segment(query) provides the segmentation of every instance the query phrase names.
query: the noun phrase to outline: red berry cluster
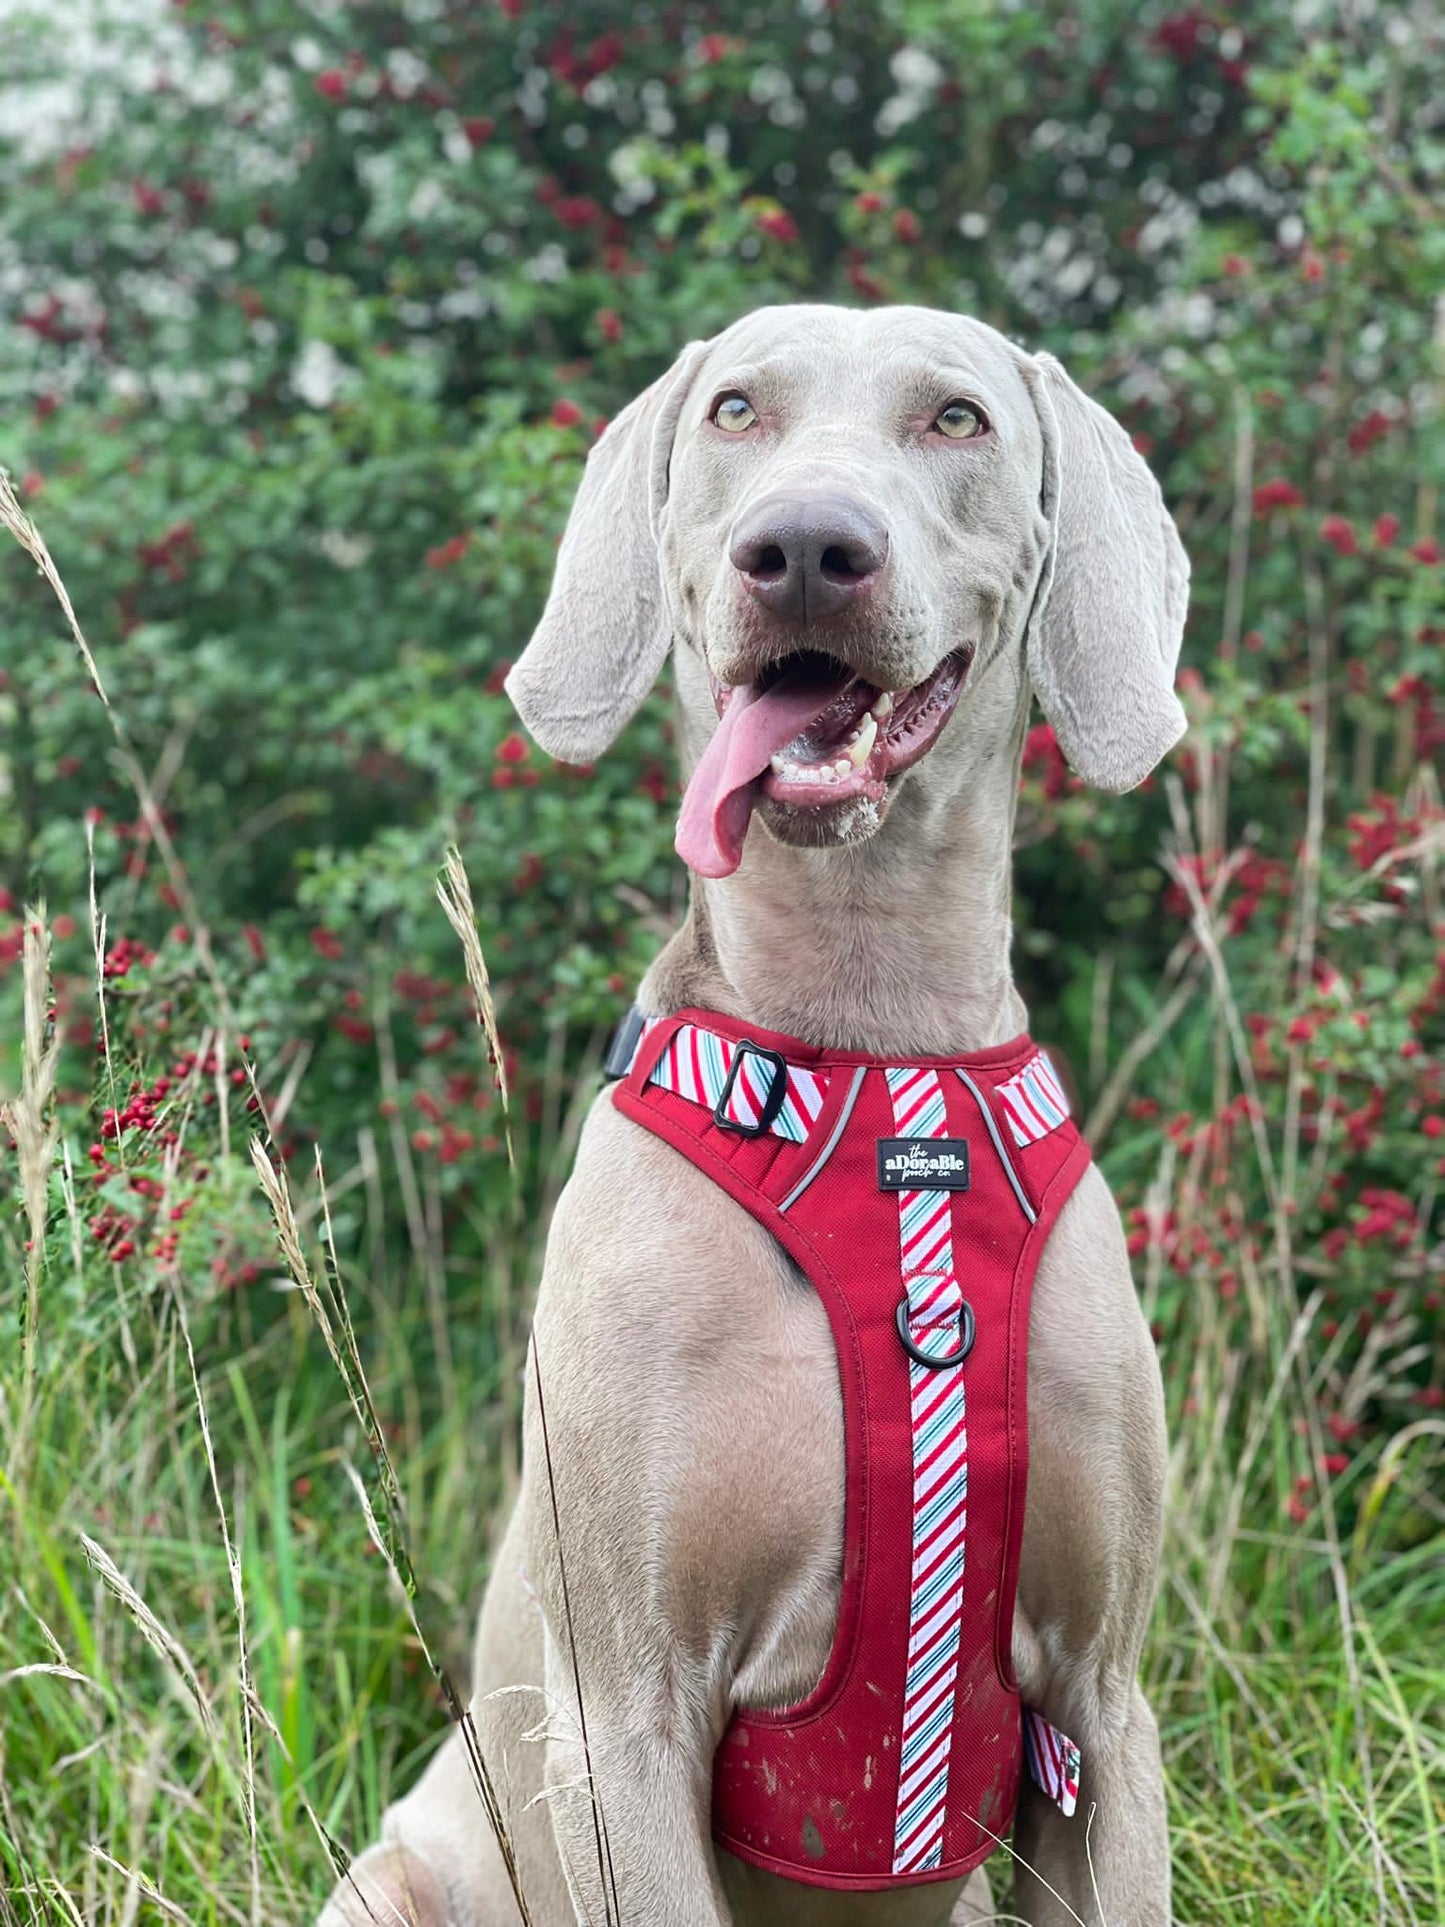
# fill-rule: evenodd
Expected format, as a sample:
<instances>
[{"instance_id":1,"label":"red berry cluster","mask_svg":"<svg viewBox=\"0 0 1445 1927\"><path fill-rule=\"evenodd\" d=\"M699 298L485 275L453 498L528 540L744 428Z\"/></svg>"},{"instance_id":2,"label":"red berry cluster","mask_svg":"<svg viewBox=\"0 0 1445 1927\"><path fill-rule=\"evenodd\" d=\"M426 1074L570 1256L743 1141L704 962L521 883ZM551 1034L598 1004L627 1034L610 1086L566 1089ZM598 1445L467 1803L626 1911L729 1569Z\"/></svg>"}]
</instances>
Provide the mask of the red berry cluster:
<instances>
[{"instance_id":1,"label":"red berry cluster","mask_svg":"<svg viewBox=\"0 0 1445 1927\"><path fill-rule=\"evenodd\" d=\"M427 551L425 558L426 569L436 572L444 571L460 561L470 543L470 532L462 532Z\"/></svg>"},{"instance_id":2,"label":"red berry cluster","mask_svg":"<svg viewBox=\"0 0 1445 1927\"><path fill-rule=\"evenodd\" d=\"M1276 477L1256 486L1253 492L1253 505L1256 515L1264 515L1283 508L1303 506L1306 497L1296 485L1283 478Z\"/></svg>"},{"instance_id":3,"label":"red berry cluster","mask_svg":"<svg viewBox=\"0 0 1445 1927\"><path fill-rule=\"evenodd\" d=\"M453 1165L479 1142L482 1150L491 1151L500 1147L496 1136L488 1133L479 1139L470 1127L455 1120L448 1107L464 1108L475 1113L489 1111L495 1101L493 1092L480 1085L476 1078L464 1073L454 1073L446 1078L442 1097L426 1090L418 1090L412 1095L413 1106L426 1122L412 1130L410 1138L413 1149L420 1152L435 1152L441 1165Z\"/></svg>"},{"instance_id":4,"label":"red berry cluster","mask_svg":"<svg viewBox=\"0 0 1445 1927\"><path fill-rule=\"evenodd\" d=\"M1352 861L1359 870L1368 870L1396 851L1418 841L1433 824L1445 818L1445 811L1425 805L1415 813L1405 812L1398 797L1379 792L1372 795L1367 808L1350 813L1345 824L1350 834L1347 847ZM1404 902L1405 896L1398 881L1386 876L1382 882L1382 891L1391 901Z\"/></svg>"},{"instance_id":5,"label":"red berry cluster","mask_svg":"<svg viewBox=\"0 0 1445 1927\"><path fill-rule=\"evenodd\" d=\"M1262 905L1269 899L1274 910L1283 911L1294 889L1291 865L1252 850L1231 855L1222 900L1216 900L1216 911L1227 905L1223 921L1226 935L1239 936L1249 929ZM1202 898L1210 901L1225 864L1217 851L1199 854L1183 853L1175 859L1177 869L1194 878ZM1182 881L1171 882L1163 901L1169 913L1188 919L1192 910L1191 893Z\"/></svg>"},{"instance_id":6,"label":"red berry cluster","mask_svg":"<svg viewBox=\"0 0 1445 1927\"><path fill-rule=\"evenodd\" d=\"M123 1105L103 1109L98 1137L88 1148L94 1186L103 1194L88 1224L93 1239L115 1263L144 1251L163 1271L178 1264L181 1226L198 1202L198 1189L211 1174L207 1161L186 1147L177 1114L177 1099L189 1088L201 1105L216 1105L215 1079L221 1074L221 1057L214 1047L203 1053L188 1050L178 1056L168 1072L130 1085ZM212 1262L212 1275L230 1286L261 1274L250 1260L238 1266L229 1253ZM228 1084L239 1092L249 1081L247 1072L237 1065L228 1072ZM250 1038L243 1036L236 1041L242 1051L250 1050ZM259 1101L251 1094L245 1107L254 1112Z\"/></svg>"},{"instance_id":7,"label":"red berry cluster","mask_svg":"<svg viewBox=\"0 0 1445 1927\"><path fill-rule=\"evenodd\" d=\"M168 1193L164 1182L144 1171L130 1172L112 1160L111 1147L124 1154L124 1166L146 1159L155 1163L178 1153L180 1140L160 1109L172 1089L172 1079L162 1075L149 1085L133 1084L122 1109L108 1107L103 1111L99 1139L88 1148L96 1187L123 1181L128 1195L126 1208L107 1200L89 1221L90 1233L111 1258L118 1262L132 1256L148 1231L157 1231L158 1206ZM166 1232L151 1249L164 1264L175 1261L175 1234ZM170 1207L169 1218L178 1222L194 1200L189 1194ZM191 1181L205 1173L192 1170L187 1175Z\"/></svg>"},{"instance_id":8,"label":"red berry cluster","mask_svg":"<svg viewBox=\"0 0 1445 1927\"><path fill-rule=\"evenodd\" d=\"M160 574L174 584L185 580L192 565L203 552L192 521L183 520L168 528L155 542L138 544L136 551L137 559L148 574Z\"/></svg>"},{"instance_id":9,"label":"red berry cluster","mask_svg":"<svg viewBox=\"0 0 1445 1927\"><path fill-rule=\"evenodd\" d=\"M155 962L155 952L137 940L122 937L111 945L105 954L102 967L104 978L111 980L125 976L137 968L147 968Z\"/></svg>"},{"instance_id":10,"label":"red berry cluster","mask_svg":"<svg viewBox=\"0 0 1445 1927\"><path fill-rule=\"evenodd\" d=\"M1038 782L1046 799L1055 800L1069 790L1082 787L1070 772L1052 724L1042 723L1030 729L1025 740L1022 763L1024 775Z\"/></svg>"}]
</instances>

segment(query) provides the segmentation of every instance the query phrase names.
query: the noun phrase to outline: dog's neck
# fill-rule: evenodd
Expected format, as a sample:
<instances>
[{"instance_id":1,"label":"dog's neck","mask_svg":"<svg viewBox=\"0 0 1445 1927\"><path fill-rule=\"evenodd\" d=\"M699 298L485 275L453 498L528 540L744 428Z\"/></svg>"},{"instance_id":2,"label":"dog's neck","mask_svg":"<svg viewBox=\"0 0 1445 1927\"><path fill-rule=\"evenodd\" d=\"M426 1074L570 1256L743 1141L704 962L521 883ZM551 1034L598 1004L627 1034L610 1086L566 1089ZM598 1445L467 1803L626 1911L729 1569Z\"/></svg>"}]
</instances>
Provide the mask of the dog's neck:
<instances>
[{"instance_id":1,"label":"dog's neck","mask_svg":"<svg viewBox=\"0 0 1445 1927\"><path fill-rule=\"evenodd\" d=\"M874 838L854 846L816 851L785 846L754 820L739 873L720 884L693 879L690 912L649 973L642 993L648 1010L703 1007L828 1048L954 1056L1005 1042L1025 1029L1027 1018L1010 972L1011 851L1018 762L1017 753L990 757L945 807L903 790Z\"/></svg>"}]
</instances>

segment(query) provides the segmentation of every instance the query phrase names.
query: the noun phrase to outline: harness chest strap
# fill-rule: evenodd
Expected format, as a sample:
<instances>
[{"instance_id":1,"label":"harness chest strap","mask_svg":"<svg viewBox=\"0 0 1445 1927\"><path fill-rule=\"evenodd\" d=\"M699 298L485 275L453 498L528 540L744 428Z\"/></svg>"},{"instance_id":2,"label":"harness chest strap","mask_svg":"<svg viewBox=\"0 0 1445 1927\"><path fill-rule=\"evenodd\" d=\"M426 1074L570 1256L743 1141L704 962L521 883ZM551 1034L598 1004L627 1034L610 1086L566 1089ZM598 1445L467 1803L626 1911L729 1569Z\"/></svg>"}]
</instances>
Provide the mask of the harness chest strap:
<instances>
[{"instance_id":1,"label":"harness chest strap","mask_svg":"<svg viewBox=\"0 0 1445 1927\"><path fill-rule=\"evenodd\" d=\"M821 1681L801 1704L781 1710L738 1709L719 1746L714 1768L714 1829L721 1844L753 1863L811 1884L863 1890L959 1876L987 1856L1011 1823L1021 1767L1069 1814L1078 1796L1079 1750L1038 1712L1021 1708L1011 1666L1011 1631L1027 1464L1024 1412L1029 1289L1039 1247L1088 1159L1051 1066L1027 1040L970 1058L898 1066L857 1054L819 1052L795 1039L749 1032L713 1013L687 1011L662 1020L632 1015L608 1056L617 1107L671 1143L750 1211L804 1269L828 1312L838 1352L846 1439L845 1548L837 1633Z\"/></svg>"}]
</instances>

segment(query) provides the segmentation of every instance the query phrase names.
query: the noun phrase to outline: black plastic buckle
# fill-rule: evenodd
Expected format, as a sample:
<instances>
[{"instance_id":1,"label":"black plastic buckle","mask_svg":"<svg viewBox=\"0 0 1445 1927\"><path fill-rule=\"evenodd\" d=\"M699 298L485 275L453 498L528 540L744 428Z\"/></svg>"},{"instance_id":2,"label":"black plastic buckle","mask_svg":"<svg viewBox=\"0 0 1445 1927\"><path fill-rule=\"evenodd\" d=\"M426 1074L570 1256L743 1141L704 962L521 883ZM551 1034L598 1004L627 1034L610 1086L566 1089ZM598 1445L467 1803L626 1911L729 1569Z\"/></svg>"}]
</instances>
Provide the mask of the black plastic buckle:
<instances>
[{"instance_id":1,"label":"black plastic buckle","mask_svg":"<svg viewBox=\"0 0 1445 1927\"><path fill-rule=\"evenodd\" d=\"M736 1048L721 1092L713 1111L714 1122L720 1127L750 1138L765 1135L779 1114L787 1094L787 1064L779 1053L744 1039ZM771 1064L773 1071L772 1081L756 1125L749 1125L725 1115L746 1052Z\"/></svg>"},{"instance_id":2,"label":"black plastic buckle","mask_svg":"<svg viewBox=\"0 0 1445 1927\"><path fill-rule=\"evenodd\" d=\"M646 1020L642 1011L635 1005L629 1009L614 1033L603 1061L603 1076L611 1081L627 1076L630 1070L642 1038Z\"/></svg>"},{"instance_id":3,"label":"black plastic buckle","mask_svg":"<svg viewBox=\"0 0 1445 1927\"><path fill-rule=\"evenodd\" d=\"M930 1354L914 1342L909 1326L909 1306L906 1294L897 1304L896 1323L899 1337L909 1356L921 1365L934 1370L949 1368L962 1364L974 1347L976 1336L976 1324L974 1312L967 1299L961 1300L960 1313L961 1332L959 1345L951 1352L943 1355Z\"/></svg>"}]
</instances>

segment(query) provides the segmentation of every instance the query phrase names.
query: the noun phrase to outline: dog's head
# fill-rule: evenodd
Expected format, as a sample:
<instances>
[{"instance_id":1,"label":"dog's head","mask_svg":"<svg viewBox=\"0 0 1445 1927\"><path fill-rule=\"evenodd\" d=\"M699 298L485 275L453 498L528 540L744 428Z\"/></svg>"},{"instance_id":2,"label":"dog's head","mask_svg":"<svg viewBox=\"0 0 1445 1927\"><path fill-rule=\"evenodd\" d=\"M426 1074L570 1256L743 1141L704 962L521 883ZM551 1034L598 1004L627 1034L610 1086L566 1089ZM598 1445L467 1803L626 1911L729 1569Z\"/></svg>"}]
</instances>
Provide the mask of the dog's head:
<instances>
[{"instance_id":1,"label":"dog's head","mask_svg":"<svg viewBox=\"0 0 1445 1927\"><path fill-rule=\"evenodd\" d=\"M672 368L612 423L592 451L559 553L554 584L539 626L506 687L541 746L567 760L590 760L608 746L653 684L673 639L693 770L679 820L678 850L696 872L717 878L736 870L754 807L782 841L829 847L871 836L906 785L943 805L1018 721L1023 676L1028 676L1073 768L1089 782L1116 791L1137 785L1184 730L1172 685L1187 601L1188 563L1154 479L1122 430L1047 356L1030 357L983 323L924 309L849 310L804 305L760 310L708 342L689 344Z\"/></svg>"}]
</instances>

